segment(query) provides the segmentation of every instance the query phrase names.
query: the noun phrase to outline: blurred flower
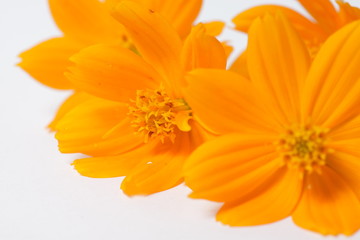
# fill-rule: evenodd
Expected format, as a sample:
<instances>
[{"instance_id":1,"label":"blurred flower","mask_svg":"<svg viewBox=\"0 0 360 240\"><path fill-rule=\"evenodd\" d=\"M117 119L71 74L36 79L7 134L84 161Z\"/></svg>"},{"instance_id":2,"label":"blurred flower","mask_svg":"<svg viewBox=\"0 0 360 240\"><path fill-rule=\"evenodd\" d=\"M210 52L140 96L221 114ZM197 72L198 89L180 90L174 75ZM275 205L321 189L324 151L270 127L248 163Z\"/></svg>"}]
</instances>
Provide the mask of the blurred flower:
<instances>
[{"instance_id":1,"label":"blurred flower","mask_svg":"<svg viewBox=\"0 0 360 240\"><path fill-rule=\"evenodd\" d=\"M236 29L243 32L248 32L252 22L259 16L263 16L268 13L274 14L279 11L286 15L306 44L312 58L314 58L322 45L327 38L336 31L345 25L353 21L360 19L360 9L352 6L350 4L340 0L336 1L338 7L338 11L330 0L298 0L303 7L308 11L315 21L309 19L295 11L286 7L275 5L262 5L251 8L238 14L233 20ZM246 51L242 54L241 54L231 67L231 70L238 72L245 76L248 76L246 58Z\"/></svg>"},{"instance_id":2,"label":"blurred flower","mask_svg":"<svg viewBox=\"0 0 360 240\"><path fill-rule=\"evenodd\" d=\"M150 194L170 188L182 182L182 168L185 160L194 148L213 135L204 129L184 97L185 84L184 77L185 73L197 68L213 68L224 69L226 65L226 56L223 46L216 38L206 34L206 28L201 24L195 26L184 42L165 19L155 12L130 1L124 1L114 9L113 16L124 25L139 54L117 45L96 45L84 49L70 59L74 64L67 76L75 88L96 96L79 104L61 118L54 127L57 132L56 137L59 142L60 151L67 153L80 152L94 157L76 160L73 164L82 175L93 177L107 177L126 176L121 187L127 195Z\"/></svg>"},{"instance_id":3,"label":"blurred flower","mask_svg":"<svg viewBox=\"0 0 360 240\"><path fill-rule=\"evenodd\" d=\"M282 14L278 13L275 17L268 15L261 19L255 20L249 32L249 44L247 52L250 81L235 73L220 81L204 76L201 70L194 71L188 78L189 85L186 97L187 101L204 125L225 135L210 141L199 147L191 156L184 167L185 182L193 190L192 197L201 198L224 203L217 215L217 220L232 226L246 226L270 223L291 216L296 224L304 228L324 234L352 234L360 228L360 154L359 145L360 137L360 44L360 22L357 21L344 27L326 40L312 63L310 56L305 44L291 24Z\"/></svg>"}]
</instances>

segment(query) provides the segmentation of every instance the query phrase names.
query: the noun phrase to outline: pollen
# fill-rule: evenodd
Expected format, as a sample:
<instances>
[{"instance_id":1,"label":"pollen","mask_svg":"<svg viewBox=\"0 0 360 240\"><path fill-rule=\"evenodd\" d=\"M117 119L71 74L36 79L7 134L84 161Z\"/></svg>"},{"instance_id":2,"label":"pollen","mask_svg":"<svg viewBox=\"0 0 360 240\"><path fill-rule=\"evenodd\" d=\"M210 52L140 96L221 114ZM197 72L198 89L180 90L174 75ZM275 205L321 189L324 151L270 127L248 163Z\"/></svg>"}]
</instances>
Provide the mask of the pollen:
<instances>
[{"instance_id":1,"label":"pollen","mask_svg":"<svg viewBox=\"0 0 360 240\"><path fill-rule=\"evenodd\" d=\"M315 172L321 173L321 167L326 164L327 155L332 150L326 147L326 135L329 130L313 126L306 126L304 127L300 127L288 129L285 134L282 135L280 139L277 143L280 154L284 164L291 168L298 168L304 172L310 173Z\"/></svg>"},{"instance_id":2,"label":"pollen","mask_svg":"<svg viewBox=\"0 0 360 240\"><path fill-rule=\"evenodd\" d=\"M135 99L130 101L128 114L131 119L131 126L135 129L136 133L142 134L144 137L144 142L146 143L153 139L160 139L163 144L168 138L171 142L175 142L176 134L178 127L178 116L179 114L183 115L184 113L190 117L191 117L191 112L189 107L183 99L175 99L170 97L166 92L163 86L160 86L160 88L155 90L151 89L137 90Z\"/></svg>"}]
</instances>

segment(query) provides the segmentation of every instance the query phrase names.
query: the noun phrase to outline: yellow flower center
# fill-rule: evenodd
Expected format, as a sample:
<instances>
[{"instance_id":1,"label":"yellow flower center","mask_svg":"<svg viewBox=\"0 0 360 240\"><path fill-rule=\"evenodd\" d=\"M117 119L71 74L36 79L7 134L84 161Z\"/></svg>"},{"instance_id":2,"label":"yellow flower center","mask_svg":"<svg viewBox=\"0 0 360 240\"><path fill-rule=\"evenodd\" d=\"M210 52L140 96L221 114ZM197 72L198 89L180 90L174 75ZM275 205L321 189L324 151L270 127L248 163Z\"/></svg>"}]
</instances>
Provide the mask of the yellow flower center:
<instances>
[{"instance_id":1,"label":"yellow flower center","mask_svg":"<svg viewBox=\"0 0 360 240\"><path fill-rule=\"evenodd\" d=\"M131 119L131 125L135 128L136 132L144 135L144 142L146 143L151 139L160 139L163 144L166 139L170 139L173 143L176 136L176 128L185 131L189 131L190 127L187 123L191 116L191 110L190 108L183 99L173 99L166 93L164 88L161 85L160 88L155 90L151 89L141 90L137 90L135 100L130 100L129 109L129 115Z\"/></svg>"},{"instance_id":2,"label":"yellow flower center","mask_svg":"<svg viewBox=\"0 0 360 240\"><path fill-rule=\"evenodd\" d=\"M327 129L324 129L314 126L311 127L307 126L303 127L290 129L282 136L280 140L277 144L283 161L289 168L298 168L305 172L312 173L314 170L320 173L322 165L323 167L326 163L327 154L330 150L325 145Z\"/></svg>"}]
</instances>

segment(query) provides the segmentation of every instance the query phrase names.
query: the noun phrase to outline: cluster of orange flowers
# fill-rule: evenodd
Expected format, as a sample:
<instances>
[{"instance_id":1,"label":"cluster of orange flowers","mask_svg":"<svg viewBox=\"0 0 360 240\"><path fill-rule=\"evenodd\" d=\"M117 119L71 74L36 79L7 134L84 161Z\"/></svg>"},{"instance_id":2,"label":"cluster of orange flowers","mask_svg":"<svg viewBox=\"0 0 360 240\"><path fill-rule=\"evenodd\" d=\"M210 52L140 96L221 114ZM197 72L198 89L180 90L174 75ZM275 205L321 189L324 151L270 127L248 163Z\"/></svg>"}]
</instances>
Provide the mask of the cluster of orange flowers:
<instances>
[{"instance_id":1,"label":"cluster of orange flowers","mask_svg":"<svg viewBox=\"0 0 360 240\"><path fill-rule=\"evenodd\" d=\"M274 5L257 6L241 13L233 19L237 30L248 33L248 46L228 70L226 66L231 47L217 40L224 24L219 22L193 24L202 4L202 0L104 0L49 0L53 18L64 35L48 40L21 54L20 67L43 84L58 89L71 89L74 93L63 104L49 127L56 133L60 151L64 153L82 153L89 157L73 161L73 166L81 175L99 178L125 176L120 188L128 195L148 195L171 188L183 182L194 191L189 196L224 203L216 217L218 221L233 226L246 226L270 223L291 216L294 222L301 227L324 234L352 234L360 228L360 22L360 10L340 0L334 5L328 0L298 0L314 19L309 19L291 9Z\"/></svg>"}]
</instances>

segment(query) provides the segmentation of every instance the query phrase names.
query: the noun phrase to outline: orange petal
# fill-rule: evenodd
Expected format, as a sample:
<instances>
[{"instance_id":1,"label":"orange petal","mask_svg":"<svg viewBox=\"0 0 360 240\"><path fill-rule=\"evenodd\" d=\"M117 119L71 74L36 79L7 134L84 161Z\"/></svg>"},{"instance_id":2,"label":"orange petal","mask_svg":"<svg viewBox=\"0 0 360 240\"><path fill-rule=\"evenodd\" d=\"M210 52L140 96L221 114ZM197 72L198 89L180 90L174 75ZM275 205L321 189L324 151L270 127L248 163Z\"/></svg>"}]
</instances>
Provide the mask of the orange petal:
<instances>
[{"instance_id":1,"label":"orange petal","mask_svg":"<svg viewBox=\"0 0 360 240\"><path fill-rule=\"evenodd\" d=\"M244 32L248 32L252 23L256 18L265 16L267 14L275 14L281 12L287 17L294 27L302 37L302 38L307 39L319 38L324 39L326 35L321 28L300 14L293 10L285 7L274 5L263 5L254 7L242 12L236 16L233 20L236 29Z\"/></svg>"},{"instance_id":2,"label":"orange petal","mask_svg":"<svg viewBox=\"0 0 360 240\"><path fill-rule=\"evenodd\" d=\"M104 5L108 10L110 12L116 5L122 1L123 0L106 0L102 1Z\"/></svg>"},{"instance_id":3,"label":"orange petal","mask_svg":"<svg viewBox=\"0 0 360 240\"><path fill-rule=\"evenodd\" d=\"M203 198L209 200L223 202L232 201L248 195L258 188L268 180L280 167L282 163L277 160L276 149L272 143L276 139L263 135L254 136L250 135L228 134L210 141L200 146L191 156L186 162L184 170L186 184L194 191L190 196L194 198Z\"/></svg>"},{"instance_id":4,"label":"orange petal","mask_svg":"<svg viewBox=\"0 0 360 240\"><path fill-rule=\"evenodd\" d=\"M207 129L220 134L235 131L247 132L252 131L271 132L276 131L278 125L272 121L273 119L267 115L266 110L262 108L261 96L257 95L254 88L250 82L238 74L224 70L198 69L187 74L186 79L188 83L188 87L184 93L186 101L192 109L196 120L205 125Z\"/></svg>"},{"instance_id":5,"label":"orange petal","mask_svg":"<svg viewBox=\"0 0 360 240\"><path fill-rule=\"evenodd\" d=\"M123 34L122 26L113 19L103 3L97 0L48 0L53 17L59 28L63 31L66 36L76 39L88 44L111 42L122 40L120 39Z\"/></svg>"},{"instance_id":6,"label":"orange petal","mask_svg":"<svg viewBox=\"0 0 360 240\"><path fill-rule=\"evenodd\" d=\"M360 152L358 147L360 140L357 139L357 141L345 143L341 143L333 144L330 147L336 151L327 159L328 166L337 173L341 176L357 195L360 200L360 174L359 176L360 168L360 162L359 160L360 156Z\"/></svg>"},{"instance_id":7,"label":"orange petal","mask_svg":"<svg viewBox=\"0 0 360 240\"><path fill-rule=\"evenodd\" d=\"M161 14L176 30L181 37L181 38L185 38L190 32L192 24L195 20L199 12L202 5L202 0L191 0L193 1L185 0L174 0L170 1L152 0L140 0L140 2L145 6Z\"/></svg>"},{"instance_id":8,"label":"orange petal","mask_svg":"<svg viewBox=\"0 0 360 240\"><path fill-rule=\"evenodd\" d=\"M227 57L226 56L225 51L222 45L215 37L211 36L206 33L206 29L203 24L199 24L195 27L194 27L190 35L186 38L182 52L181 59L186 71L189 71L198 68L212 68L225 69Z\"/></svg>"},{"instance_id":9,"label":"orange petal","mask_svg":"<svg viewBox=\"0 0 360 240\"><path fill-rule=\"evenodd\" d=\"M192 143L193 148L195 149L202 144L207 141L214 138L217 135L209 131L200 123L196 121L192 120L190 120L189 123L190 123L191 131L189 132Z\"/></svg>"},{"instance_id":10,"label":"orange petal","mask_svg":"<svg viewBox=\"0 0 360 240\"><path fill-rule=\"evenodd\" d=\"M243 51L231 66L229 70L238 73L243 76L247 78L249 78L248 66L247 61L247 53L246 51L247 50Z\"/></svg>"},{"instance_id":11,"label":"orange petal","mask_svg":"<svg viewBox=\"0 0 360 240\"><path fill-rule=\"evenodd\" d=\"M276 119L286 125L290 125L295 122L299 122L300 95L303 83L308 72L310 61L308 51L303 42L289 22L280 12L275 16L267 15L262 19L257 19L252 26L249 32L249 42L247 52L248 68L251 79L254 84L259 90L259 94L264 96L264 103L269 109L273 109Z\"/></svg>"},{"instance_id":12,"label":"orange petal","mask_svg":"<svg viewBox=\"0 0 360 240\"><path fill-rule=\"evenodd\" d=\"M331 142L329 142L327 147L334 151L329 157L327 161L329 166L341 176L353 189L360 199L360 177L359 173L360 169L360 152L359 148L360 142L360 115L356 119L341 126L341 127L329 132L329 139L331 139Z\"/></svg>"},{"instance_id":13,"label":"orange petal","mask_svg":"<svg viewBox=\"0 0 360 240\"><path fill-rule=\"evenodd\" d=\"M225 23L221 21L211 21L213 22L203 23L206 29L206 33L209 35L213 36L217 36L221 34L225 26Z\"/></svg>"},{"instance_id":14,"label":"orange petal","mask_svg":"<svg viewBox=\"0 0 360 240\"><path fill-rule=\"evenodd\" d=\"M136 164L139 164L137 159L128 158L121 155L119 156L112 156L96 157L80 159L75 160L72 164L74 167L81 175L94 178L104 178L119 177L124 176L130 172Z\"/></svg>"},{"instance_id":15,"label":"orange petal","mask_svg":"<svg viewBox=\"0 0 360 240\"><path fill-rule=\"evenodd\" d=\"M312 65L304 87L303 110L303 118L310 117L314 124L330 128L338 127L345 122L350 120L359 113L360 95L360 74L359 70L360 62L360 47L359 43L360 35L360 21L357 21L344 27L329 38L324 44L317 55Z\"/></svg>"},{"instance_id":16,"label":"orange petal","mask_svg":"<svg viewBox=\"0 0 360 240\"><path fill-rule=\"evenodd\" d=\"M360 19L360 9L356 7L351 6L350 4L339 0L335 2L339 5L339 10L338 15L341 22L341 26L342 26L353 21Z\"/></svg>"},{"instance_id":17,"label":"orange petal","mask_svg":"<svg viewBox=\"0 0 360 240\"><path fill-rule=\"evenodd\" d=\"M70 68L70 73L67 74L68 77L75 86L79 89L103 98L118 101L127 101L134 96L138 89L156 88L160 85L159 78L160 78L150 65L143 61L143 59L136 54L129 50L120 46L97 45L85 49L72 57L71 59L75 64L75 66Z\"/></svg>"},{"instance_id":18,"label":"orange petal","mask_svg":"<svg viewBox=\"0 0 360 240\"><path fill-rule=\"evenodd\" d=\"M338 16L335 8L333 5L330 0L319 0L315 1L307 0L298 0L303 6L317 21L322 28L323 29L329 34L336 30L338 25Z\"/></svg>"},{"instance_id":19,"label":"orange petal","mask_svg":"<svg viewBox=\"0 0 360 240\"><path fill-rule=\"evenodd\" d=\"M41 83L53 88L62 89L70 89L74 86L65 78L64 73L66 71L67 67L71 65L69 58L85 46L79 43L68 38L53 38L42 43L20 54L19 56L22 60L18 65L24 70Z\"/></svg>"},{"instance_id":20,"label":"orange petal","mask_svg":"<svg viewBox=\"0 0 360 240\"><path fill-rule=\"evenodd\" d=\"M234 50L233 46L229 45L229 43L225 41L221 42L225 51L227 58L229 58L229 57L233 51Z\"/></svg>"},{"instance_id":21,"label":"orange petal","mask_svg":"<svg viewBox=\"0 0 360 240\"><path fill-rule=\"evenodd\" d=\"M154 150L158 145L157 141L149 144L142 144L135 148L129 151L119 155L111 156L106 156L89 158L79 159L75 160L72 164L79 173L84 176L96 178L104 178L125 176L131 173L135 167L139 164L144 161L144 158L148 157Z\"/></svg>"},{"instance_id":22,"label":"orange petal","mask_svg":"<svg viewBox=\"0 0 360 240\"><path fill-rule=\"evenodd\" d=\"M269 180L268 185L251 196L230 202L225 203L218 213L217 216L217 220L232 226L250 226L271 223L285 218L291 215L301 196L303 183L298 170L290 170L284 167L274 174L273 179Z\"/></svg>"},{"instance_id":23,"label":"orange petal","mask_svg":"<svg viewBox=\"0 0 360 240\"><path fill-rule=\"evenodd\" d=\"M148 154L144 155L142 159L143 161L136 166L131 173L129 173L122 183L121 187L125 194L132 196L133 195L146 195L166 190L175 186L181 183L183 178L182 168L185 160L188 156L192 148L190 136L188 133L180 133L176 136L175 143L166 143L164 144L160 143L153 151Z\"/></svg>"},{"instance_id":24,"label":"orange petal","mask_svg":"<svg viewBox=\"0 0 360 240\"><path fill-rule=\"evenodd\" d=\"M59 121L64 116L69 112L80 104L92 98L92 96L87 94L83 92L74 92L73 94L64 101L58 110L55 117L52 121L48 126L52 131L56 131L56 129L55 127Z\"/></svg>"},{"instance_id":25,"label":"orange petal","mask_svg":"<svg viewBox=\"0 0 360 240\"><path fill-rule=\"evenodd\" d=\"M359 199L345 181L336 173L331 168L324 167L321 174L312 174L307 176L304 188L304 192L297 208L293 214L293 219L296 224L303 228L318 232L325 235L329 234L334 235L340 234L351 235L360 228L360 204Z\"/></svg>"},{"instance_id":26,"label":"orange petal","mask_svg":"<svg viewBox=\"0 0 360 240\"><path fill-rule=\"evenodd\" d=\"M113 15L118 21L124 25L135 45L141 54L141 56L157 70L162 76L169 87L177 88L173 85L176 80L182 76L180 64L180 53L182 46L181 40L175 31L164 18L157 13L150 9L147 9L131 1L122 1L114 10Z\"/></svg>"},{"instance_id":27,"label":"orange petal","mask_svg":"<svg viewBox=\"0 0 360 240\"><path fill-rule=\"evenodd\" d=\"M55 127L57 130L56 137L59 142L59 148L62 153L82 153L93 156L114 155L126 152L137 147L143 143L143 137L136 135L127 116L128 108L126 104L108 101L96 98L92 98L76 107L62 118Z\"/></svg>"}]
</instances>

